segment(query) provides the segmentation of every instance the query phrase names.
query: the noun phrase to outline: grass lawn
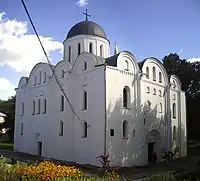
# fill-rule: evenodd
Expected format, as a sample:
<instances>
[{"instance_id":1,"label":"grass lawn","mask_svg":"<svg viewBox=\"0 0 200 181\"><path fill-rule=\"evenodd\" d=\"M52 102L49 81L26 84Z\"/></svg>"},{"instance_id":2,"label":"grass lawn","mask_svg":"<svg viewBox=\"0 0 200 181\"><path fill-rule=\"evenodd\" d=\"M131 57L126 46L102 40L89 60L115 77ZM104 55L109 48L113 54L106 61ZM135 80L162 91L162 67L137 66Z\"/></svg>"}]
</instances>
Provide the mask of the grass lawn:
<instances>
[{"instance_id":1,"label":"grass lawn","mask_svg":"<svg viewBox=\"0 0 200 181\"><path fill-rule=\"evenodd\" d=\"M11 143L0 143L0 150L13 150L13 144Z\"/></svg>"}]
</instances>

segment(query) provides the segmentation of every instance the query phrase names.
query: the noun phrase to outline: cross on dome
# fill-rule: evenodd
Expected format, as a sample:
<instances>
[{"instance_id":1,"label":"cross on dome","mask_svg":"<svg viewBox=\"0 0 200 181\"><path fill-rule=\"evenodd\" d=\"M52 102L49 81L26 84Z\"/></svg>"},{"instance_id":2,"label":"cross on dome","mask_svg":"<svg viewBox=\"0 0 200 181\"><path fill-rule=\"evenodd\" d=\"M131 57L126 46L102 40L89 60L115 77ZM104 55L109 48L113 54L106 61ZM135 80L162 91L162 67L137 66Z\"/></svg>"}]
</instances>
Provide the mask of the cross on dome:
<instances>
[{"instance_id":1,"label":"cross on dome","mask_svg":"<svg viewBox=\"0 0 200 181\"><path fill-rule=\"evenodd\" d=\"M92 17L87 13L87 9L86 8L86 12L82 13L86 16L86 21L88 21L88 17Z\"/></svg>"}]
</instances>

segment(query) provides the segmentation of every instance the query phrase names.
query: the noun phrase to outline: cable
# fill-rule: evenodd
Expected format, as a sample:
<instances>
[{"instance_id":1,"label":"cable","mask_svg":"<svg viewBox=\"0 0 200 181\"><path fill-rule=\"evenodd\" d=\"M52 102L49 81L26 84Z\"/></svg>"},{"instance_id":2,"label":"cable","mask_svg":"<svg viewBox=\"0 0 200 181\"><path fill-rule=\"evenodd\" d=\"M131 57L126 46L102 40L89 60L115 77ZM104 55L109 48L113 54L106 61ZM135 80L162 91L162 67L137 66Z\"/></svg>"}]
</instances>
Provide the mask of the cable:
<instances>
[{"instance_id":1,"label":"cable","mask_svg":"<svg viewBox=\"0 0 200 181\"><path fill-rule=\"evenodd\" d=\"M21 0L21 2L24 8L27 15L32 26L37 37L43 51L47 60L49 66L56 81L56 82L58 85L60 89L67 101L73 113L77 118L81 124L85 123L85 121L82 121L76 113L72 105L69 100L69 99L63 89L61 84L60 83L58 78L56 74L54 74L54 71L51 65L51 63L44 48L39 36L35 27L32 20L27 8L23 0Z\"/></svg>"}]
</instances>

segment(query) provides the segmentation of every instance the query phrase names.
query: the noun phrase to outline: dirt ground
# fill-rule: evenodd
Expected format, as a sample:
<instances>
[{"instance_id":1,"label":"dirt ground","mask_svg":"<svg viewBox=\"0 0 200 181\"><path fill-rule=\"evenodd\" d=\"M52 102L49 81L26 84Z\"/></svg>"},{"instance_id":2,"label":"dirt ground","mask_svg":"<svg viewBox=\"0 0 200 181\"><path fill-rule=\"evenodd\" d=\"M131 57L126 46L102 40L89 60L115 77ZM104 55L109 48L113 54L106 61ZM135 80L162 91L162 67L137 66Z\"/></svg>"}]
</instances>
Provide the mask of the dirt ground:
<instances>
[{"instance_id":1,"label":"dirt ground","mask_svg":"<svg viewBox=\"0 0 200 181\"><path fill-rule=\"evenodd\" d=\"M117 168L116 171L122 176L129 180L137 180L146 177L148 177L155 173L160 172L164 172L168 171L175 172L183 172L195 167L198 161L197 157L187 157L183 158L178 159L180 160L175 160L170 162L166 164L162 162L154 164L151 164L144 167L137 167L121 168ZM19 152L7 150L0 150L0 155L2 155L8 158L11 158L17 161L19 161L29 163L37 161L43 161L45 158L37 156ZM75 163L63 162L57 161L60 163L66 165L73 165L77 167L85 173L85 174L90 175L97 175L99 172L99 168L88 165L80 165ZM53 160L56 161L58 160Z\"/></svg>"}]
</instances>

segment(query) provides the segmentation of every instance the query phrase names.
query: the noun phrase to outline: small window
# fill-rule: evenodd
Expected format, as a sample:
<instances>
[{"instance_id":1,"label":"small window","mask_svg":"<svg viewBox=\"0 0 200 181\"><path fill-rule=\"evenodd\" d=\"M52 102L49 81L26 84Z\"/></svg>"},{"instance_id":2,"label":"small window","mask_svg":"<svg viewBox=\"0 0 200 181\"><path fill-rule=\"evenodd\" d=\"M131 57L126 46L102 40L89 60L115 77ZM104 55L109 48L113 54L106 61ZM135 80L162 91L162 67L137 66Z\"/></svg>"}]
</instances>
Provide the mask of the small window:
<instances>
[{"instance_id":1,"label":"small window","mask_svg":"<svg viewBox=\"0 0 200 181\"><path fill-rule=\"evenodd\" d=\"M93 44L91 42L89 45L89 52L92 53L93 53Z\"/></svg>"},{"instance_id":2,"label":"small window","mask_svg":"<svg viewBox=\"0 0 200 181\"><path fill-rule=\"evenodd\" d=\"M159 90L159 96L162 97L162 92L163 91Z\"/></svg>"},{"instance_id":3,"label":"small window","mask_svg":"<svg viewBox=\"0 0 200 181\"><path fill-rule=\"evenodd\" d=\"M35 101L33 101L32 104L32 111L33 109L32 114L33 116L35 113Z\"/></svg>"},{"instance_id":4,"label":"small window","mask_svg":"<svg viewBox=\"0 0 200 181\"><path fill-rule=\"evenodd\" d=\"M68 60L70 63L71 59L71 46L69 46L68 49Z\"/></svg>"},{"instance_id":5,"label":"small window","mask_svg":"<svg viewBox=\"0 0 200 181\"><path fill-rule=\"evenodd\" d=\"M135 138L136 132L137 131L133 130L133 138Z\"/></svg>"},{"instance_id":6,"label":"small window","mask_svg":"<svg viewBox=\"0 0 200 181\"><path fill-rule=\"evenodd\" d=\"M34 82L33 85L35 86L37 82L37 76L35 74L34 78Z\"/></svg>"},{"instance_id":7,"label":"small window","mask_svg":"<svg viewBox=\"0 0 200 181\"><path fill-rule=\"evenodd\" d=\"M125 86L123 90L123 106L124 108L128 108L130 105L130 99L131 101L130 94L130 88L127 86Z\"/></svg>"},{"instance_id":8,"label":"small window","mask_svg":"<svg viewBox=\"0 0 200 181\"><path fill-rule=\"evenodd\" d=\"M87 108L87 93L88 92L84 91L83 96L83 110L86 110Z\"/></svg>"},{"instance_id":9,"label":"small window","mask_svg":"<svg viewBox=\"0 0 200 181\"><path fill-rule=\"evenodd\" d=\"M176 126L173 126L173 139L175 142L176 138Z\"/></svg>"},{"instance_id":10,"label":"small window","mask_svg":"<svg viewBox=\"0 0 200 181\"><path fill-rule=\"evenodd\" d=\"M103 45L101 45L100 48L100 57L103 57Z\"/></svg>"},{"instance_id":11,"label":"small window","mask_svg":"<svg viewBox=\"0 0 200 181\"><path fill-rule=\"evenodd\" d=\"M64 111L64 97L65 96L61 95L61 109L60 110L61 112Z\"/></svg>"},{"instance_id":12,"label":"small window","mask_svg":"<svg viewBox=\"0 0 200 181\"><path fill-rule=\"evenodd\" d=\"M147 87L147 93L150 93L150 87Z\"/></svg>"},{"instance_id":13,"label":"small window","mask_svg":"<svg viewBox=\"0 0 200 181\"><path fill-rule=\"evenodd\" d=\"M87 62L84 62L83 67L83 71L87 70Z\"/></svg>"},{"instance_id":14,"label":"small window","mask_svg":"<svg viewBox=\"0 0 200 181\"><path fill-rule=\"evenodd\" d=\"M149 67L146 67L146 78L149 79Z\"/></svg>"},{"instance_id":15,"label":"small window","mask_svg":"<svg viewBox=\"0 0 200 181\"><path fill-rule=\"evenodd\" d=\"M43 79L43 83L47 82L46 81L46 79L47 75L46 72L44 72Z\"/></svg>"},{"instance_id":16,"label":"small window","mask_svg":"<svg viewBox=\"0 0 200 181\"><path fill-rule=\"evenodd\" d=\"M125 120L124 120L122 125L123 137L124 138L128 138L128 122Z\"/></svg>"},{"instance_id":17,"label":"small window","mask_svg":"<svg viewBox=\"0 0 200 181\"><path fill-rule=\"evenodd\" d=\"M43 114L46 114L47 106L47 101L48 100L44 99L44 107Z\"/></svg>"},{"instance_id":18,"label":"small window","mask_svg":"<svg viewBox=\"0 0 200 181\"><path fill-rule=\"evenodd\" d=\"M175 90L176 87L176 83L174 79L173 81L173 87Z\"/></svg>"},{"instance_id":19,"label":"small window","mask_svg":"<svg viewBox=\"0 0 200 181\"><path fill-rule=\"evenodd\" d=\"M159 108L159 112L162 113L162 103L160 103Z\"/></svg>"},{"instance_id":20,"label":"small window","mask_svg":"<svg viewBox=\"0 0 200 181\"><path fill-rule=\"evenodd\" d=\"M64 78L65 72L62 68L61 73L61 74L60 78Z\"/></svg>"},{"instance_id":21,"label":"small window","mask_svg":"<svg viewBox=\"0 0 200 181\"><path fill-rule=\"evenodd\" d=\"M60 131L59 136L63 136L63 131L64 133L63 128L63 124L64 126L63 121L60 120Z\"/></svg>"},{"instance_id":22,"label":"small window","mask_svg":"<svg viewBox=\"0 0 200 181\"><path fill-rule=\"evenodd\" d=\"M147 101L147 106L150 107L151 105L151 103L148 99Z\"/></svg>"},{"instance_id":23,"label":"small window","mask_svg":"<svg viewBox=\"0 0 200 181\"><path fill-rule=\"evenodd\" d=\"M127 60L125 60L125 70L128 71L129 71L129 64Z\"/></svg>"},{"instance_id":24,"label":"small window","mask_svg":"<svg viewBox=\"0 0 200 181\"><path fill-rule=\"evenodd\" d=\"M176 118L176 105L177 104L173 103L172 110L173 118Z\"/></svg>"},{"instance_id":25,"label":"small window","mask_svg":"<svg viewBox=\"0 0 200 181\"><path fill-rule=\"evenodd\" d=\"M160 71L159 74L159 82L162 83L162 75Z\"/></svg>"},{"instance_id":26,"label":"small window","mask_svg":"<svg viewBox=\"0 0 200 181\"><path fill-rule=\"evenodd\" d=\"M21 103L21 116L25 115L24 114L24 103Z\"/></svg>"},{"instance_id":27,"label":"small window","mask_svg":"<svg viewBox=\"0 0 200 181\"><path fill-rule=\"evenodd\" d=\"M37 114L40 114L40 99L38 99L37 102L38 106L37 104Z\"/></svg>"},{"instance_id":28,"label":"small window","mask_svg":"<svg viewBox=\"0 0 200 181\"><path fill-rule=\"evenodd\" d=\"M176 100L176 97L174 93L173 96L173 100Z\"/></svg>"},{"instance_id":29,"label":"small window","mask_svg":"<svg viewBox=\"0 0 200 181\"><path fill-rule=\"evenodd\" d=\"M146 123L146 118L144 118L144 126Z\"/></svg>"},{"instance_id":30,"label":"small window","mask_svg":"<svg viewBox=\"0 0 200 181\"><path fill-rule=\"evenodd\" d=\"M153 69L153 81L156 81L156 70L154 66Z\"/></svg>"},{"instance_id":31,"label":"small window","mask_svg":"<svg viewBox=\"0 0 200 181\"><path fill-rule=\"evenodd\" d=\"M82 44L78 43L78 55L80 55L81 51L81 45Z\"/></svg>"},{"instance_id":32,"label":"small window","mask_svg":"<svg viewBox=\"0 0 200 181\"><path fill-rule=\"evenodd\" d=\"M21 123L20 128L20 135L23 135L23 123Z\"/></svg>"},{"instance_id":33,"label":"small window","mask_svg":"<svg viewBox=\"0 0 200 181\"><path fill-rule=\"evenodd\" d=\"M83 138L87 138L88 132L87 134L88 129L88 125L87 122L84 122L83 125L84 130L82 131L84 131L83 136Z\"/></svg>"},{"instance_id":34,"label":"small window","mask_svg":"<svg viewBox=\"0 0 200 181\"><path fill-rule=\"evenodd\" d=\"M153 91L153 95L156 95L156 89L154 87Z\"/></svg>"},{"instance_id":35,"label":"small window","mask_svg":"<svg viewBox=\"0 0 200 181\"><path fill-rule=\"evenodd\" d=\"M114 136L114 129L110 129L110 136Z\"/></svg>"},{"instance_id":36,"label":"small window","mask_svg":"<svg viewBox=\"0 0 200 181\"><path fill-rule=\"evenodd\" d=\"M38 84L41 84L41 71L39 71L39 80Z\"/></svg>"}]
</instances>

